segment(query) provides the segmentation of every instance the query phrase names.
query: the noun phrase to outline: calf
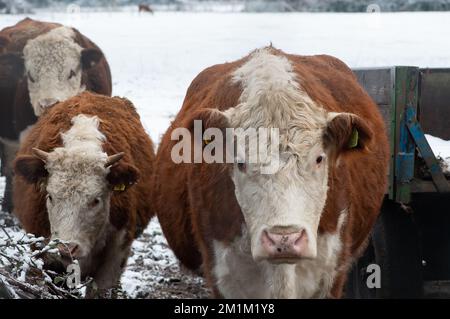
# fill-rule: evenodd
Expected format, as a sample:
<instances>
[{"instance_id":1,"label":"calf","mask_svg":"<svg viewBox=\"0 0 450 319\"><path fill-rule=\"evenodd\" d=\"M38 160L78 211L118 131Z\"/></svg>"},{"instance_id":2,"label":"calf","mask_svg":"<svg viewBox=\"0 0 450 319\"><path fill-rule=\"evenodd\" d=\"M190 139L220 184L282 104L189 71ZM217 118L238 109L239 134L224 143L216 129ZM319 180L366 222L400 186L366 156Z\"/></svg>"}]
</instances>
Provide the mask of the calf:
<instances>
[{"instance_id":1,"label":"calf","mask_svg":"<svg viewBox=\"0 0 450 319\"><path fill-rule=\"evenodd\" d=\"M154 156L152 143L141 124L139 116L129 100L116 97L112 98L85 92L46 110L24 140L15 161L15 169L16 177L13 184L15 212L25 230L30 233L65 242L60 248L61 254L69 263L76 258L80 264L82 276L92 276L101 290L109 288L117 282L126 263L132 241L145 228L153 214L150 198L150 179L153 169Z\"/></svg>"},{"instance_id":2,"label":"calf","mask_svg":"<svg viewBox=\"0 0 450 319\"><path fill-rule=\"evenodd\" d=\"M364 249L371 229L377 217L387 184L388 162L388 143L382 118L375 104L360 86L350 69L338 59L328 56L297 56L269 47L257 50L240 60L207 68L196 77L188 89L182 108L161 141L155 164L155 208L168 243L185 266L194 270L201 266L205 276L216 297L237 298L340 298L350 264ZM257 129L258 152L268 151L254 162L245 157L255 152L245 142L247 129ZM273 129L278 133L266 141L259 132L261 128ZM207 153L220 158L209 164L204 160ZM201 120L200 141L196 136L196 120ZM193 156L198 148L203 159ZM231 163L222 158L231 157ZM270 141L277 141L274 148Z\"/></svg>"},{"instance_id":3,"label":"calf","mask_svg":"<svg viewBox=\"0 0 450 319\"><path fill-rule=\"evenodd\" d=\"M7 191L3 208L10 211L12 210L9 194L11 182L11 160L14 156L19 146L20 139L35 122L45 109L60 101L63 101L85 90L91 91L110 96L112 88L110 68L101 50L91 41L74 28L66 27L59 24L37 21L27 18L14 25L0 31L0 143L4 144L2 158L2 170L7 178Z\"/></svg>"}]
</instances>

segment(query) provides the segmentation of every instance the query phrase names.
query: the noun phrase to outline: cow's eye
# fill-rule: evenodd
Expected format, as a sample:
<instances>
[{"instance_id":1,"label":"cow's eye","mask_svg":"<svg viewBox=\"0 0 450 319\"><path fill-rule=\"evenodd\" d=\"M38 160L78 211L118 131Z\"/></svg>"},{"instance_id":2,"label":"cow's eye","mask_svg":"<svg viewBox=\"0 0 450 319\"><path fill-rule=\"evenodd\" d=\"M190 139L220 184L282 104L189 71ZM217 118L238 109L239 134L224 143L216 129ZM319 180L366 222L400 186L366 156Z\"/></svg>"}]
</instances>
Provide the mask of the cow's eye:
<instances>
[{"instance_id":1,"label":"cow's eye","mask_svg":"<svg viewBox=\"0 0 450 319\"><path fill-rule=\"evenodd\" d=\"M238 171L245 172L246 168L247 167L245 163L237 163L237 168L240 170Z\"/></svg>"},{"instance_id":2,"label":"cow's eye","mask_svg":"<svg viewBox=\"0 0 450 319\"><path fill-rule=\"evenodd\" d=\"M100 200L99 198L95 198L94 201L93 199L89 205L91 208L92 206L92 208L97 206L98 204L99 206Z\"/></svg>"},{"instance_id":3,"label":"cow's eye","mask_svg":"<svg viewBox=\"0 0 450 319\"><path fill-rule=\"evenodd\" d=\"M28 79L33 83L35 83L35 81L33 77L31 75L29 71L27 74L28 75Z\"/></svg>"},{"instance_id":4,"label":"cow's eye","mask_svg":"<svg viewBox=\"0 0 450 319\"><path fill-rule=\"evenodd\" d=\"M47 199L51 204L53 201L52 196L48 195L47 194Z\"/></svg>"},{"instance_id":5,"label":"cow's eye","mask_svg":"<svg viewBox=\"0 0 450 319\"><path fill-rule=\"evenodd\" d=\"M71 69L68 79L70 79L76 75L76 73L72 70Z\"/></svg>"},{"instance_id":6,"label":"cow's eye","mask_svg":"<svg viewBox=\"0 0 450 319\"><path fill-rule=\"evenodd\" d=\"M316 163L319 164L323 162L324 158L325 157L321 155L316 158Z\"/></svg>"}]
</instances>

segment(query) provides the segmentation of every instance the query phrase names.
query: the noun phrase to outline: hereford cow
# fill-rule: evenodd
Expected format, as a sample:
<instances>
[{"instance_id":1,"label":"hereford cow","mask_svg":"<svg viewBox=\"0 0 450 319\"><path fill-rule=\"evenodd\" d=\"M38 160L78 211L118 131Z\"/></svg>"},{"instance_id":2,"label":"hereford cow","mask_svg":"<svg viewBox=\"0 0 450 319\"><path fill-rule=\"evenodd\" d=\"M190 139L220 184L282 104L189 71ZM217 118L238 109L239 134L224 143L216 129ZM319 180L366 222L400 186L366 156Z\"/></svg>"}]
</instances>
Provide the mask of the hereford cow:
<instances>
[{"instance_id":1,"label":"hereford cow","mask_svg":"<svg viewBox=\"0 0 450 319\"><path fill-rule=\"evenodd\" d=\"M11 177L11 160L14 156L19 146L20 137L33 125L44 110L57 102L65 100L85 90L89 90L98 93L110 96L112 88L110 70L107 62L102 52L96 45L74 28L66 27L59 24L37 21L27 18L14 25L0 31L0 141L3 145L4 152L1 157L3 174L7 176L7 184L5 200L3 208L10 211L12 208L9 196Z\"/></svg>"},{"instance_id":2,"label":"hereford cow","mask_svg":"<svg viewBox=\"0 0 450 319\"><path fill-rule=\"evenodd\" d=\"M153 214L150 199L150 183L154 160L153 145L141 124L139 116L131 103L125 99L94 94L85 92L46 110L24 140L15 161L14 198L15 211L22 225L27 232L53 239L59 239L66 243L59 246L61 254L69 263L73 258L79 261L83 277L88 276L93 277L100 290L109 288L117 282L126 263L132 241L145 228Z\"/></svg>"},{"instance_id":3,"label":"hereford cow","mask_svg":"<svg viewBox=\"0 0 450 319\"><path fill-rule=\"evenodd\" d=\"M297 56L270 47L257 50L241 60L210 67L199 74L189 87L182 109L162 139L155 164L155 207L163 230L170 246L184 265L194 270L201 266L215 297L238 298L340 298L351 262L364 250L369 234L378 214L387 183L388 157L388 143L382 118L375 104L360 86L350 69L338 59L328 56ZM249 128L277 128L279 133L275 152L254 162L246 161L239 149L249 152L250 148L237 144ZM192 150L199 146L204 155L212 143L219 145L212 153L232 155L232 163L192 163ZM188 152L188 159L176 164L180 159L176 157L181 141L190 147L181 150ZM264 171L272 155L278 155L278 162L273 172ZM195 120L201 120L204 140L195 138ZM229 128L235 128L231 135L231 147L220 148ZM226 133L207 135L207 131L214 128ZM181 134L181 127L191 133L189 138ZM270 147L268 142L260 145L260 151Z\"/></svg>"}]
</instances>

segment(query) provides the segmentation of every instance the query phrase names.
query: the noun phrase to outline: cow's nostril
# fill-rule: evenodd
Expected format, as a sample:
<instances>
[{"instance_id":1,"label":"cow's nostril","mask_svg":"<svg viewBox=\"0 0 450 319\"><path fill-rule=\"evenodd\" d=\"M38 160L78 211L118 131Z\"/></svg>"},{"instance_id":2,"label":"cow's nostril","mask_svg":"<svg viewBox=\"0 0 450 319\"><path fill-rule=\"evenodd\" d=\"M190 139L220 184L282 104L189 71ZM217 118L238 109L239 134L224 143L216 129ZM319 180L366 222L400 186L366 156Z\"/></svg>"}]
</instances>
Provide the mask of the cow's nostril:
<instances>
[{"instance_id":1,"label":"cow's nostril","mask_svg":"<svg viewBox=\"0 0 450 319\"><path fill-rule=\"evenodd\" d=\"M304 228L288 227L277 226L263 231L261 239L262 248L263 248L269 259L286 258L294 258L308 257L310 254L308 248L308 238L306 230Z\"/></svg>"},{"instance_id":2,"label":"cow's nostril","mask_svg":"<svg viewBox=\"0 0 450 319\"><path fill-rule=\"evenodd\" d=\"M79 246L76 244L69 244L69 247L71 255L74 257L76 256L79 250Z\"/></svg>"},{"instance_id":3,"label":"cow's nostril","mask_svg":"<svg viewBox=\"0 0 450 319\"><path fill-rule=\"evenodd\" d=\"M275 239L272 238L270 233L268 231L264 230L262 236L262 242L269 245L276 245L276 243Z\"/></svg>"},{"instance_id":4,"label":"cow's nostril","mask_svg":"<svg viewBox=\"0 0 450 319\"><path fill-rule=\"evenodd\" d=\"M296 236L298 236L294 243L294 245L297 245L301 243L303 239L304 236L306 236L306 233L304 229L302 229L298 235Z\"/></svg>"},{"instance_id":5,"label":"cow's nostril","mask_svg":"<svg viewBox=\"0 0 450 319\"><path fill-rule=\"evenodd\" d=\"M79 256L81 251L79 245L74 243L70 243L64 244L66 243L59 243L57 247L62 257L73 259L81 257Z\"/></svg>"}]
</instances>

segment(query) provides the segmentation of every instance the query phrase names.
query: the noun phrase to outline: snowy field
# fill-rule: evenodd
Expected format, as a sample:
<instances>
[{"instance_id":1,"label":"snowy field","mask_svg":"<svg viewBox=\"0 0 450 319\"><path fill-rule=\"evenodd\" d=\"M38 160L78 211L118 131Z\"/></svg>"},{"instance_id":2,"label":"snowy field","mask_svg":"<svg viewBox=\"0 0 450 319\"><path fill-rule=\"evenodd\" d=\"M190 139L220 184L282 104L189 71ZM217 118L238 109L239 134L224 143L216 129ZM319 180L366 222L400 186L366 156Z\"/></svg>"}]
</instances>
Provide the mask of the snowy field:
<instances>
[{"instance_id":1,"label":"snowy field","mask_svg":"<svg viewBox=\"0 0 450 319\"><path fill-rule=\"evenodd\" d=\"M307 54L329 54L338 57L352 67L369 67L395 65L412 65L424 67L450 67L450 44L446 39L450 38L450 13L325 14L298 13L276 14L214 13L187 13L161 12L151 15L134 12L113 12L109 13L54 14L40 13L31 17L42 20L53 21L76 27L100 46L104 52L111 66L113 77L113 94L128 97L139 110L148 131L156 143L167 127L171 116L175 116L181 105L188 85L199 72L210 65L238 59L256 48L271 44L290 53ZM0 29L20 21L25 16L0 16Z\"/></svg>"},{"instance_id":2,"label":"snowy field","mask_svg":"<svg viewBox=\"0 0 450 319\"><path fill-rule=\"evenodd\" d=\"M240 58L256 48L271 44L289 53L308 54L329 54L340 58L351 67L371 67L397 65L411 65L423 67L450 67L450 13L324 14L320 13L260 14L228 13L183 13L161 12L151 15L134 12L74 13L40 13L31 17L35 19L58 22L76 27L100 46L104 52L111 66L113 77L113 94L127 97L135 104L152 139L157 143L181 105L187 88L194 77L207 66ZM133 252L122 280L124 297L206 297L207 293L200 278L181 273L176 260L168 248L157 221L154 220L141 238L134 243ZM26 16L0 16L0 28L14 24ZM450 150L438 151L445 142L433 139L435 149L443 158L450 157ZM0 178L0 194L3 194L4 181ZM0 243L6 236L0 231Z\"/></svg>"}]
</instances>

